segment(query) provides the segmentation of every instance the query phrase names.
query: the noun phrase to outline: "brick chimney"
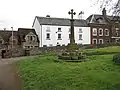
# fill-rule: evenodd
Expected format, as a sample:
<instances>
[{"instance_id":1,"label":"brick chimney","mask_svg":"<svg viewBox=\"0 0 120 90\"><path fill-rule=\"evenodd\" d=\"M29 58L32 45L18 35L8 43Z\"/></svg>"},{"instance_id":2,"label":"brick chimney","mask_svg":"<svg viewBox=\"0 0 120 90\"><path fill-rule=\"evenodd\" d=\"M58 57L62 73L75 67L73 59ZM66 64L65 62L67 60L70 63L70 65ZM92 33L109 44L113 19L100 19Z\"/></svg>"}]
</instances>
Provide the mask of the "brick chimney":
<instances>
[{"instance_id":1,"label":"brick chimney","mask_svg":"<svg viewBox=\"0 0 120 90\"><path fill-rule=\"evenodd\" d=\"M103 8L102 13L102 15L106 16L106 10L107 9Z\"/></svg>"}]
</instances>

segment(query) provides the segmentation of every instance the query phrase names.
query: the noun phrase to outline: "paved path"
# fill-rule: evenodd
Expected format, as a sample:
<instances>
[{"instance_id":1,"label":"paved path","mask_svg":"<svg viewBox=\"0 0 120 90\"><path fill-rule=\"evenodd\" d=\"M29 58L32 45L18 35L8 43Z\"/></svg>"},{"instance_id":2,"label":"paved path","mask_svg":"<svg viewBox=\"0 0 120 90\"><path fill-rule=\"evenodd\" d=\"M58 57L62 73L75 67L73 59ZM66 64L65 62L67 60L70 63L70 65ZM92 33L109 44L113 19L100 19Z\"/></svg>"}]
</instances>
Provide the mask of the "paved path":
<instances>
[{"instance_id":1,"label":"paved path","mask_svg":"<svg viewBox=\"0 0 120 90\"><path fill-rule=\"evenodd\" d=\"M20 77L18 72L18 68L15 63L12 63L21 59L27 58L25 57L18 57L16 58L2 59L0 59L0 90L22 90L22 81Z\"/></svg>"}]
</instances>

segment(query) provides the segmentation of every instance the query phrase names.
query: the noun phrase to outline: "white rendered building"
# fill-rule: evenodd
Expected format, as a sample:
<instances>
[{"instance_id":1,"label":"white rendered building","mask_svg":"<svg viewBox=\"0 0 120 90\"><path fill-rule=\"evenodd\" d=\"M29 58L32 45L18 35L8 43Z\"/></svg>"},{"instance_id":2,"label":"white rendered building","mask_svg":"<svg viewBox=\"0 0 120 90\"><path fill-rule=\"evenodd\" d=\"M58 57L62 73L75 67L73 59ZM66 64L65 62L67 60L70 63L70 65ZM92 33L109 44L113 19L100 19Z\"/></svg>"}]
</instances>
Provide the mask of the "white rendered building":
<instances>
[{"instance_id":1,"label":"white rendered building","mask_svg":"<svg viewBox=\"0 0 120 90\"><path fill-rule=\"evenodd\" d=\"M60 46L64 45L68 45L66 44L70 43L70 38L69 40L70 32L70 19L63 18L59 18L45 17L40 17L36 16L32 26L36 31L36 32L38 35L40 43L40 45L39 43L40 47L46 46L48 47L60 45ZM90 44L90 27L88 27L86 20L75 19L74 24L75 43L80 44Z\"/></svg>"}]
</instances>

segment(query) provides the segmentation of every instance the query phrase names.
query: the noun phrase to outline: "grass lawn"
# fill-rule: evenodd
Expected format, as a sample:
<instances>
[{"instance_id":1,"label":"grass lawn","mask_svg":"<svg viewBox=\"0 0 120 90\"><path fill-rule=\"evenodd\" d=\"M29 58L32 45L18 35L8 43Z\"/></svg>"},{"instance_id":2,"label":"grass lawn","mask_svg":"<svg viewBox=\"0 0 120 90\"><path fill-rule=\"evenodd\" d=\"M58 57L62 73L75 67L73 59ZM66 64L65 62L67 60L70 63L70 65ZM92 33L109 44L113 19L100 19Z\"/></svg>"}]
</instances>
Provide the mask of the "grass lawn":
<instances>
[{"instance_id":1,"label":"grass lawn","mask_svg":"<svg viewBox=\"0 0 120 90\"><path fill-rule=\"evenodd\" d=\"M84 50L89 52L90 51L94 51L107 52L120 52L120 46L111 46L109 47L101 48L91 49Z\"/></svg>"},{"instance_id":2,"label":"grass lawn","mask_svg":"<svg viewBox=\"0 0 120 90\"><path fill-rule=\"evenodd\" d=\"M56 57L55 55L47 56L49 55L42 55L44 56L39 56L32 58L26 58L26 60L21 60L18 64L20 68L20 70L21 76L23 80L23 85L24 89L22 90L120 90L120 65L115 65L112 61L112 59L113 55L100 55L92 56L90 57L90 61L86 62L79 63L71 62L55 62L53 61L57 58Z\"/></svg>"}]
</instances>

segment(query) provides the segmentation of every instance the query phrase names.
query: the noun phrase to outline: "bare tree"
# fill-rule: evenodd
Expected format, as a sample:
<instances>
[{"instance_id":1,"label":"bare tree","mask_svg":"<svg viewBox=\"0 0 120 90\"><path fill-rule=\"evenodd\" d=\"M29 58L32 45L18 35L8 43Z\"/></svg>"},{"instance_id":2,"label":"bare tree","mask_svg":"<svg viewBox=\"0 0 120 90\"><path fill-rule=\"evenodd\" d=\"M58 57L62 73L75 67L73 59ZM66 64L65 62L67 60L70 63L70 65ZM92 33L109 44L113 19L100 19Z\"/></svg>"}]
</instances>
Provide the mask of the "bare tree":
<instances>
[{"instance_id":1,"label":"bare tree","mask_svg":"<svg viewBox=\"0 0 120 90\"><path fill-rule=\"evenodd\" d=\"M107 9L110 14L111 12L113 16L120 16L120 0L96 0L96 4L99 5L100 5L100 9L107 8Z\"/></svg>"}]
</instances>

